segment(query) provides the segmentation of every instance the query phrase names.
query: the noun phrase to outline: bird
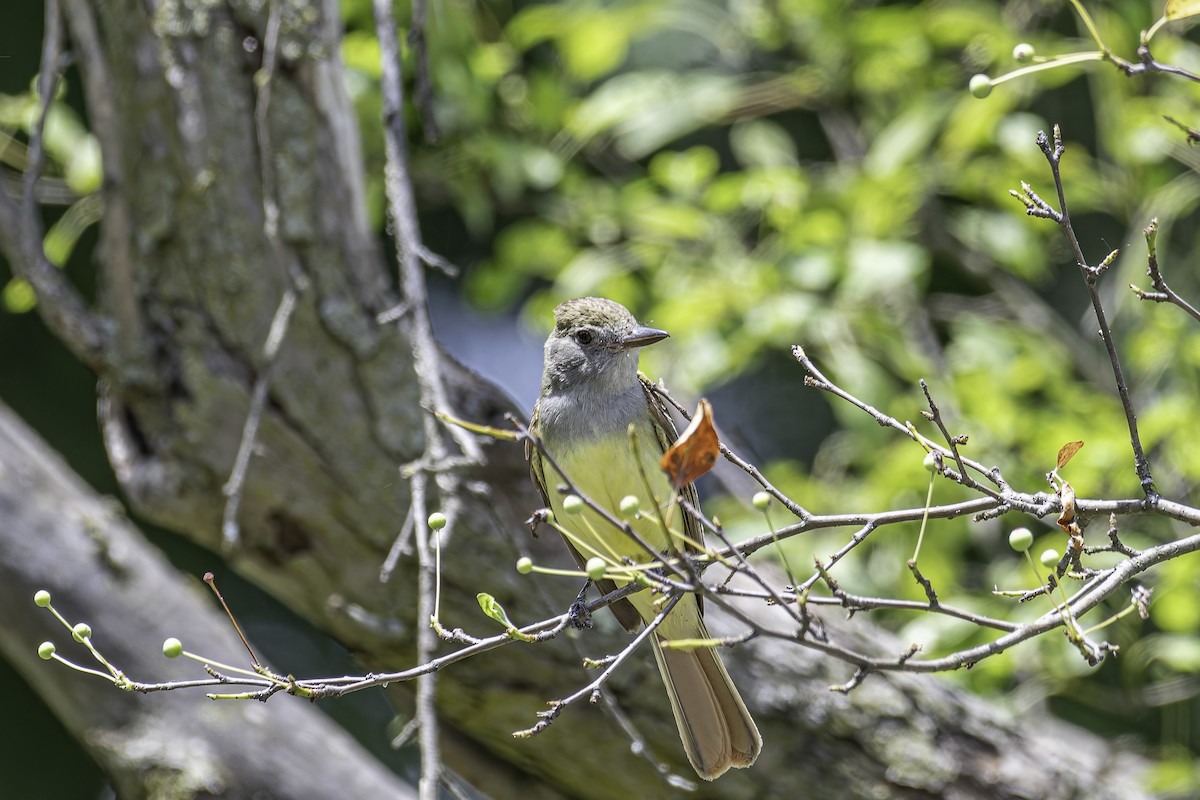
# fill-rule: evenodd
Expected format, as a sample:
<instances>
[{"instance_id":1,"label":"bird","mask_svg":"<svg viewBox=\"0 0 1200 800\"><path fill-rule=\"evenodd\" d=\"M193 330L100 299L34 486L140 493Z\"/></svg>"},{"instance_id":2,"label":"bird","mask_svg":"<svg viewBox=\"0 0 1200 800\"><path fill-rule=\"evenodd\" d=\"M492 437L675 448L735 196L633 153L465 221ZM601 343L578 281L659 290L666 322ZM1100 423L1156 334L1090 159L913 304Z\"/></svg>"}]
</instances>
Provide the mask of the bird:
<instances>
[{"instance_id":1,"label":"bird","mask_svg":"<svg viewBox=\"0 0 1200 800\"><path fill-rule=\"evenodd\" d=\"M666 510L675 492L658 463L678 434L667 412L638 373L638 350L667 338L668 332L640 324L625 306L603 297L586 297L565 301L554 310L555 325L545 344L542 385L528 431L541 445L525 441L531 476L554 520L572 536L564 540L582 570L588 559L600 555L611 561L658 562L679 549L664 530L654 506ZM712 781L730 769L752 766L762 747L762 736L714 647L674 648L663 645L674 640L711 640L703 619L702 598L693 593L683 594L650 638L686 756L700 778ZM642 512L628 522L654 553L589 509L575 515L564 513L564 474L582 495L615 513L624 497L635 496ZM609 608L626 631L633 633L658 615L661 605L650 591L640 591L613 602ZM704 538L697 520L690 514L681 515L686 550ZM695 509L699 507L694 484L686 484L679 490ZM602 593L612 591L628 582L606 578L597 582Z\"/></svg>"}]
</instances>

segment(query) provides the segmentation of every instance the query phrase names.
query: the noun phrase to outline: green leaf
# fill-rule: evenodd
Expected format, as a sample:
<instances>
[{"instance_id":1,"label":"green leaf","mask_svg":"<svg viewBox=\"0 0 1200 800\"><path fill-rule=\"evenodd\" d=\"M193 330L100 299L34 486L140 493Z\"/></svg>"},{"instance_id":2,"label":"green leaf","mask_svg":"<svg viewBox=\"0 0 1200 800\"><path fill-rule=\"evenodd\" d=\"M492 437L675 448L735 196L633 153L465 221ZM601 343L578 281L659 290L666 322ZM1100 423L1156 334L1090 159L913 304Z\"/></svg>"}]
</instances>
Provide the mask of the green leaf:
<instances>
[{"instance_id":1,"label":"green leaf","mask_svg":"<svg viewBox=\"0 0 1200 800\"><path fill-rule=\"evenodd\" d=\"M507 616L506 612L496 599L492 595L482 592L477 594L477 601L481 609L485 615L508 628L514 627Z\"/></svg>"},{"instance_id":2,"label":"green leaf","mask_svg":"<svg viewBox=\"0 0 1200 800\"><path fill-rule=\"evenodd\" d=\"M378 80L382 73L380 49L376 36L365 31L352 31L345 34L341 42L342 58L346 67Z\"/></svg>"},{"instance_id":3,"label":"green leaf","mask_svg":"<svg viewBox=\"0 0 1200 800\"><path fill-rule=\"evenodd\" d=\"M1168 0L1165 7L1164 16L1169 20L1175 20L1193 16L1200 13L1200 0Z\"/></svg>"},{"instance_id":4,"label":"green leaf","mask_svg":"<svg viewBox=\"0 0 1200 800\"><path fill-rule=\"evenodd\" d=\"M584 141L609 131L614 132L621 154L630 159L640 159L709 122L723 118L738 102L741 90L738 78L729 75L694 71L681 74L662 71L648 71L621 74L607 80L577 106L567 121L568 131Z\"/></svg>"},{"instance_id":5,"label":"green leaf","mask_svg":"<svg viewBox=\"0 0 1200 800\"><path fill-rule=\"evenodd\" d=\"M735 124L730 131L730 146L738 162L747 167L795 167L798 163L798 155L794 138L781 126L768 120L752 120Z\"/></svg>"},{"instance_id":6,"label":"green leaf","mask_svg":"<svg viewBox=\"0 0 1200 800\"><path fill-rule=\"evenodd\" d=\"M648 170L650 177L657 183L675 194L682 196L691 196L708 184L717 173L720 167L719 156L712 148L705 146L697 146L681 152L673 152L669 151L656 154L651 160Z\"/></svg>"},{"instance_id":7,"label":"green leaf","mask_svg":"<svg viewBox=\"0 0 1200 800\"><path fill-rule=\"evenodd\" d=\"M491 594L481 592L477 594L477 601L486 616L502 624L506 628L506 632L510 638L525 642L533 642L535 637L520 632L516 626L512 624L503 608Z\"/></svg>"},{"instance_id":8,"label":"green leaf","mask_svg":"<svg viewBox=\"0 0 1200 800\"><path fill-rule=\"evenodd\" d=\"M593 80L610 72L624 61L628 51L630 31L617 15L598 10L579 14L576 20L562 36L560 42L564 64L570 73L581 80Z\"/></svg>"},{"instance_id":9,"label":"green leaf","mask_svg":"<svg viewBox=\"0 0 1200 800\"><path fill-rule=\"evenodd\" d=\"M929 253L912 243L900 240L881 241L877 240L861 240L851 243L849 249L849 272L843 290L850 296L860 298L886 296L902 287L909 287L928 269Z\"/></svg>"}]
</instances>

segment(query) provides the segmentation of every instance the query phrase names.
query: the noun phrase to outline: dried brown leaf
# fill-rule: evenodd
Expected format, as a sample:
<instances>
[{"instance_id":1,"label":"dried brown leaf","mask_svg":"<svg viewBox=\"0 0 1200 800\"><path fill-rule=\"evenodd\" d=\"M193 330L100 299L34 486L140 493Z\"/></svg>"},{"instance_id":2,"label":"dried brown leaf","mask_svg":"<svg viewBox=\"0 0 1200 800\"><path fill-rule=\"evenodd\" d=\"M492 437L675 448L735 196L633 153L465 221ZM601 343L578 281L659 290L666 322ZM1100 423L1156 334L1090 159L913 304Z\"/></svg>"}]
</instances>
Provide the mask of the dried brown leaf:
<instances>
[{"instance_id":1,"label":"dried brown leaf","mask_svg":"<svg viewBox=\"0 0 1200 800\"><path fill-rule=\"evenodd\" d=\"M719 438L713 425L711 404L702 398L690 424L680 437L665 453L660 463L660 467L667 475L673 487L677 489L695 480L713 468L719 454Z\"/></svg>"},{"instance_id":2,"label":"dried brown leaf","mask_svg":"<svg viewBox=\"0 0 1200 800\"><path fill-rule=\"evenodd\" d=\"M1074 533L1078 528L1075 524L1076 508L1075 501L1076 499L1074 489L1067 481L1063 480L1058 491L1063 507L1063 511L1057 520L1057 524L1067 533Z\"/></svg>"},{"instance_id":3,"label":"dried brown leaf","mask_svg":"<svg viewBox=\"0 0 1200 800\"><path fill-rule=\"evenodd\" d=\"M1056 470L1064 467L1084 445L1084 441L1074 441L1063 445L1058 452Z\"/></svg>"}]
</instances>

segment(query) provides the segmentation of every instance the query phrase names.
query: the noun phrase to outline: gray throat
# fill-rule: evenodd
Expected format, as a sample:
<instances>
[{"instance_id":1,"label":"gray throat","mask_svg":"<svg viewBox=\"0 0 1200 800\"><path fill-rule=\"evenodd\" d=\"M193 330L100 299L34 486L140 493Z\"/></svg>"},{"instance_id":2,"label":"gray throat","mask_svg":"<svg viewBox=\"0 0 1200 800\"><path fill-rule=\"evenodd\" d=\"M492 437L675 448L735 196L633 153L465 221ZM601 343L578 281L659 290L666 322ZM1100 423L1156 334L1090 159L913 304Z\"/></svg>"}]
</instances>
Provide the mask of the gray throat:
<instances>
[{"instance_id":1,"label":"gray throat","mask_svg":"<svg viewBox=\"0 0 1200 800\"><path fill-rule=\"evenodd\" d=\"M603 391L593 382L550 390L539 399L538 408L540 435L548 448L562 450L564 444L579 443L610 435L627 436L628 425L647 413L646 402L640 383L635 380L632 385L617 391Z\"/></svg>"}]
</instances>

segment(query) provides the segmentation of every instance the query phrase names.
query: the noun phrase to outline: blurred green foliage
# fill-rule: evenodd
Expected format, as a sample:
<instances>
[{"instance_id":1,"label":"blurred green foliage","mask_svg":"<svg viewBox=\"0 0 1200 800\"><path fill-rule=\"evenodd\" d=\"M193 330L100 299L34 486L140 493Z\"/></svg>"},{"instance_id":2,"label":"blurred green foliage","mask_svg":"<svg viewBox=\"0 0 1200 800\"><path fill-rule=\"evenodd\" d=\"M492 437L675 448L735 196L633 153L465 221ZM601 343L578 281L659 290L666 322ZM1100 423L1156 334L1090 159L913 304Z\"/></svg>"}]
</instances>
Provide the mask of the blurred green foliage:
<instances>
[{"instance_id":1,"label":"blurred green foliage","mask_svg":"<svg viewBox=\"0 0 1200 800\"><path fill-rule=\"evenodd\" d=\"M1090 261L1122 249L1102 286L1160 489L1191 503L1200 461L1191 456L1200 347L1195 325L1175 309L1138 302L1125 287L1145 280L1143 226L1160 218L1159 256L1174 289L1200 298L1200 281L1187 266L1197 253L1200 154L1163 115L1196 125L1197 87L1161 74L1130 79L1100 61L1061 67L998 85L984 101L965 91L970 75L1016 70L1011 51L1023 41L1046 56L1096 48L1086 29L1065 1L879 3L836 0L637 0L475 4L446 0L429 6L427 38L433 102L411 107L416 179L428 227L450 218L467 233L465 292L483 310L522 306L531 326L546 328L551 307L568 296L605 294L673 333L674 347L646 352L643 368L679 389L698 393L752 375L772 355L800 343L832 380L889 414L914 421L929 436L916 379L927 379L954 433L970 434L966 451L1026 491L1042 490L1060 444L1080 438L1088 444L1064 472L1082 497L1138 496L1126 428L1081 279L1054 224L1029 218L1007 192L1026 181L1048 199L1055 195L1035 134L1061 123L1068 147L1063 171L1068 202ZM1024 646L954 677L983 690L1009 692L1017 706L1050 698L1064 714L1104 731L1137 730L1161 756L1164 791L1196 791L1200 592L1193 558L1156 570L1150 622L1129 616L1106 631L1128 656L1091 671L1059 636ZM920 449L844 403L828 401L839 426L815 453L773 454L767 471L791 496L817 513L921 506L927 482ZM1002 520L933 522L920 561L944 600L1003 617L1031 618L1046 608L992 597L991 589L1033 586L1028 564L1006 546L1006 531L1025 523L1038 533L1032 552L1065 544L1052 522L1009 517ZM904 565L916 539L916 526L884 528L835 570L853 592L923 598ZM377 60L367 0L342 0L350 28L344 48L372 164L379 166ZM1086 4L1107 46L1129 60L1157 12L1142 0ZM932 655L984 641L992 635L950 618L876 614ZM715 497L707 504L737 536L762 533L767 523L740 498ZM1200 66L1200 46L1170 26L1153 40L1157 59L1195 70ZM793 565L836 550L846 530L792 538L784 546ZM1128 519L1121 533L1135 548L1183 533L1160 519ZM966 499L964 490L938 482L934 503ZM760 423L783 428L806 424L802 414ZM427 114L441 133L435 142L420 137ZM415 51L405 48L407 76L415 75ZM718 419L737 419L738 408L716 408ZM1102 521L1087 536L1103 540Z\"/></svg>"},{"instance_id":2,"label":"blurred green foliage","mask_svg":"<svg viewBox=\"0 0 1200 800\"><path fill-rule=\"evenodd\" d=\"M831 380L931 437L916 379L926 378L953 433L970 435L965 453L1002 471L1019 490L1042 490L1060 444L1083 439L1087 445L1063 472L1083 498L1138 496L1125 424L1078 272L1054 224L1029 218L1008 193L1024 181L1049 200L1055 193L1035 135L1060 123L1068 145L1062 174L1076 228L1091 263L1122 250L1101 285L1159 487L1168 497L1195 504L1200 460L1193 457L1200 348L1195 324L1176 309L1139 302L1125 286L1146 283L1143 226L1160 219L1159 257L1172 288L1200 301L1200 277L1190 267L1200 249L1200 153L1164 115L1198 128L1197 85L1170 75L1127 77L1105 62L1078 63L997 84L982 101L966 91L971 75L1012 72L1018 42L1045 56L1096 48L1066 0L928 0L906 4L842 0L574 0L557 2L437 0L425 8L429 102L416 83L418 52L404 39L413 171L427 236L464 268L464 292L482 310L522 308L529 325L543 330L559 300L590 293L612 297L673 335L673 347L647 350L643 368L684 393L745 381L800 343ZM1159 760L1155 788L1182 797L1199 792L1200 584L1193 556L1162 565L1145 579L1155 592L1148 623L1132 614L1105 630L1122 654L1094 671L1057 635L1027 644L949 677L1022 706L1046 701L1075 721L1109 733L1134 733ZM763 468L778 486L813 512L871 511L923 505L928 478L921 449L847 404L822 396L838 425L813 453L769 453ZM919 562L945 602L1008 618L1031 619L1047 609L1046 599L1021 605L992 595L992 588L1029 588L1036 581L1026 560L1007 547L1007 530L1022 524L1034 528L1033 553L1065 544L1053 522L1008 516L999 521L932 521ZM100 148L68 106L56 100L46 125L47 185L61 196L44 244L50 260L61 265L99 213ZM382 231L384 212L379 53L369 0L342 0L346 78L363 135L369 210ZM916 524L882 528L834 570L842 584L856 593L924 599L905 564L916 542ZM873 612L874 616L931 656L987 641L993 634L949 617ZM1144 0L1085 1L1107 46L1129 60L1159 8ZM0 158L20 171L38 100L33 92L0 96ZM1184 23L1172 23L1152 40L1156 59L1200 72L1200 48ZM716 407L718 423L788 429L809 424L812 396L795 367L795 415L740 421L737 406ZM768 523L743 497L705 499L735 537L764 533ZM847 530L809 534L782 543L793 567L839 549ZM1190 532L1155 518L1123 519L1123 540L1138 548ZM35 301L27 285L15 278L0 291L4 313L25 313ZM935 504L967 499L968 493L941 480L934 485ZM1103 542L1103 520L1086 531L1089 543ZM412 9L396 4L404 38Z\"/></svg>"}]
</instances>

